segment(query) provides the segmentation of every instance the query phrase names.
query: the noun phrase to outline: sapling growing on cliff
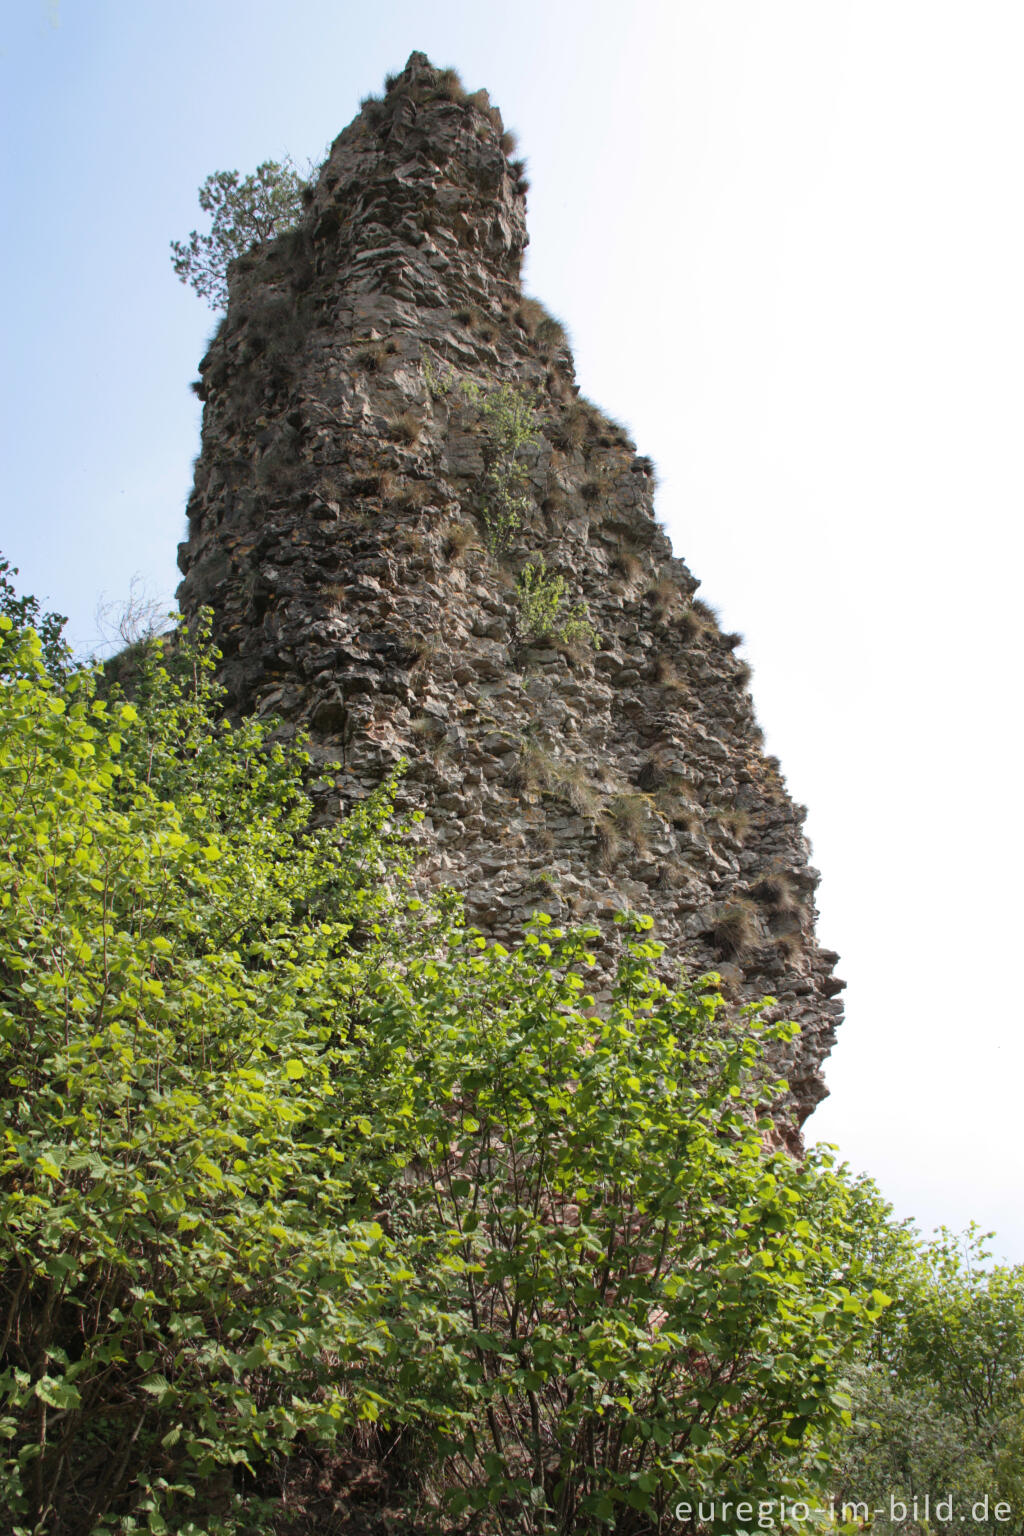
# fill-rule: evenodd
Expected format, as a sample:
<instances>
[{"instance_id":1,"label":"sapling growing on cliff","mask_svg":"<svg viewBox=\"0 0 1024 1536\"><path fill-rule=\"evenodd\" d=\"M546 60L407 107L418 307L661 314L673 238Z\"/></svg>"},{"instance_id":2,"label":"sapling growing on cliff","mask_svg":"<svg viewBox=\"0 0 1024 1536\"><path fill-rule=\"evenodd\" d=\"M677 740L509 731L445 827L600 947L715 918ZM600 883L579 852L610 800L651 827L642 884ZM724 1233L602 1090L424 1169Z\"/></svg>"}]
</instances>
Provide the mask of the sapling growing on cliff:
<instances>
[{"instance_id":1,"label":"sapling growing on cliff","mask_svg":"<svg viewBox=\"0 0 1024 1536\"><path fill-rule=\"evenodd\" d=\"M534 403L529 390L506 383L488 393L481 406L486 429L485 459L487 464L485 480L483 514L488 544L492 553L498 554L507 549L529 510L530 498L527 489L527 472L521 457L522 451L536 443L538 436Z\"/></svg>"},{"instance_id":2,"label":"sapling growing on cliff","mask_svg":"<svg viewBox=\"0 0 1024 1536\"><path fill-rule=\"evenodd\" d=\"M521 571L516 587L517 629L522 640L528 642L547 637L566 645L583 645L599 650L600 639L590 619L585 600L570 603L568 582L564 576L548 570L544 556L540 555Z\"/></svg>"},{"instance_id":3,"label":"sapling growing on cliff","mask_svg":"<svg viewBox=\"0 0 1024 1536\"><path fill-rule=\"evenodd\" d=\"M213 217L209 233L190 232L187 242L171 241L172 265L177 276L215 309L225 309L228 301L227 270L231 260L296 226L301 215L307 181L299 174L288 155L280 162L263 162L254 173L243 178L238 171L218 171L209 176L197 192L201 209Z\"/></svg>"}]
</instances>

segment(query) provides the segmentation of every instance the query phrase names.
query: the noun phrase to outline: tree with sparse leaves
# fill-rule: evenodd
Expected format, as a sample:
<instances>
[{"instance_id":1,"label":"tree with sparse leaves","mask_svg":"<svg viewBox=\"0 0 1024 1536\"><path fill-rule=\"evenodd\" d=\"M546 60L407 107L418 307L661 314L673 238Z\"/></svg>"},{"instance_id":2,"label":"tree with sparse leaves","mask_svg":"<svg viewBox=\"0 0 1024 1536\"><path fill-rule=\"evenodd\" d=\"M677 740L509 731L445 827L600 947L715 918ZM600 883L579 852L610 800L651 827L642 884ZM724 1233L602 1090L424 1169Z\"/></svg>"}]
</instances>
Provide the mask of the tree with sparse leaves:
<instances>
[{"instance_id":1,"label":"tree with sparse leaves","mask_svg":"<svg viewBox=\"0 0 1024 1536\"><path fill-rule=\"evenodd\" d=\"M302 212L302 193L307 184L287 155L282 162L268 161L259 165L254 173L243 178L238 171L217 171L207 178L198 192L200 208L212 218L209 233L191 232L187 242L171 241L172 265L178 278L189 285L216 310L226 308L228 299L227 272L230 261L295 226Z\"/></svg>"}]
</instances>

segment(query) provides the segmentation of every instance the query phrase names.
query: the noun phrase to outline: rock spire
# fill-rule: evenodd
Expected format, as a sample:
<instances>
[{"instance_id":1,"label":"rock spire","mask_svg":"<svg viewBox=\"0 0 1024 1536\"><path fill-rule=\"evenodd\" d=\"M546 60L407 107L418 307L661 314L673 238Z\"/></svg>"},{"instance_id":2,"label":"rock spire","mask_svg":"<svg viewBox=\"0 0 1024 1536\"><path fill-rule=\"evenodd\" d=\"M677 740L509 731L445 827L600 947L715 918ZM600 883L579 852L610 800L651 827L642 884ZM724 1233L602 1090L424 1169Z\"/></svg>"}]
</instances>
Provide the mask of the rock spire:
<instances>
[{"instance_id":1,"label":"rock spire","mask_svg":"<svg viewBox=\"0 0 1024 1536\"><path fill-rule=\"evenodd\" d=\"M803 1030L786 1062L794 1128L825 1093L821 1072L841 1012L832 954L814 939L816 873L777 762L764 754L736 636L723 633L653 515L654 469L623 430L580 395L564 330L519 284L526 233L524 168L485 90L472 94L417 52L380 99L370 99L331 147L300 227L232 263L229 309L200 367L204 418L186 541L180 548L182 611L211 606L232 709L269 713L310 732L317 757L341 762L327 808L335 814L373 787L400 758L409 761L401 794L424 812L422 879L457 886L475 923L496 934L514 935L535 910L603 927L610 963L615 911L650 912L673 969L720 970L726 990L746 999L771 994Z\"/></svg>"}]
</instances>

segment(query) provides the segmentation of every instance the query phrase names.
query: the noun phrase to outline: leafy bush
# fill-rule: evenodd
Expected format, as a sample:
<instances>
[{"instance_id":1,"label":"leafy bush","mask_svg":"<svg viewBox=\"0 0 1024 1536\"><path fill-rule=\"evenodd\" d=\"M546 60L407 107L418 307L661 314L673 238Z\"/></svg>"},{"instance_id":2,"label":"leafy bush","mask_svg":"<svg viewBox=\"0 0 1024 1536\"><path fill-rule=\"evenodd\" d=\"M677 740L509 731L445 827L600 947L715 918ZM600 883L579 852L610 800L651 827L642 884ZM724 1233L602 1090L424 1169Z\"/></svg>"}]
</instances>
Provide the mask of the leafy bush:
<instances>
[{"instance_id":1,"label":"leafy bush","mask_svg":"<svg viewBox=\"0 0 1024 1536\"><path fill-rule=\"evenodd\" d=\"M155 1531L196 1529L186 1511L199 1484L379 1411L371 1364L387 1346L381 1299L394 1285L392 1260L349 1150L364 1134L335 1101L349 1052L341 1024L352 922L370 922L380 903L363 866L379 858L383 806L371 801L337 842L306 834L300 755L269 748L259 728L214 726L207 711L209 659L183 642L177 660L191 687L151 659L134 704L97 698L90 673L74 674L60 693L41 673L39 640L0 618L0 806L3 1151L0 1160L0 1309L5 1320L0 1367L0 1503L8 1530L68 1532L121 1528L129 1512ZM205 1515L204 1532L234 1529L231 1519Z\"/></svg>"},{"instance_id":2,"label":"leafy bush","mask_svg":"<svg viewBox=\"0 0 1024 1536\"><path fill-rule=\"evenodd\" d=\"M475 965L415 978L421 1026L395 1015L389 1052L377 1067L382 1128L407 1104L419 1134L406 1179L412 1227L421 1233L409 1303L412 1320L441 1304L449 1319L453 1380L461 1387L464 1434L449 1445L446 1473L455 1509L487 1510L499 1530L647 1532L682 1497L795 1495L821 1464L807 1436L841 1413L835 1371L886 1297L872 1291L855 1247L856 1199L816 1156L802 1166L764 1148L772 1093L754 1085L760 1045L793 1029L763 1026L748 1013L742 1039L723 1039L715 1024L722 1002L709 988L677 992L654 979L651 966L659 947L644 940L642 919L627 941L610 1016L594 1018L578 970L589 963L582 936L564 935L543 922L514 955L480 949Z\"/></svg>"},{"instance_id":3,"label":"leafy bush","mask_svg":"<svg viewBox=\"0 0 1024 1536\"><path fill-rule=\"evenodd\" d=\"M40 642L39 658L48 674L56 681L64 679L69 673L73 664L71 649L63 635L66 617L55 612L42 613L39 601L32 595L19 596L11 578L17 576L18 571L0 554L0 614L11 620L12 628L23 629L32 626Z\"/></svg>"},{"instance_id":4,"label":"leafy bush","mask_svg":"<svg viewBox=\"0 0 1024 1536\"><path fill-rule=\"evenodd\" d=\"M548 571L543 555L526 565L517 580L516 593L518 631L524 642L548 637L568 645L580 644L599 649L600 639L590 620L586 603L581 600L570 605L568 583L562 575Z\"/></svg>"},{"instance_id":5,"label":"leafy bush","mask_svg":"<svg viewBox=\"0 0 1024 1536\"><path fill-rule=\"evenodd\" d=\"M911 1509L915 1498L923 1512L925 1493L930 1497L934 1530L962 1530L966 1513L987 1496L988 1517L969 1520L972 1529L991 1533L1008 1527L994 1511L1003 1502L1017 1515L1024 1504L1024 1266L986 1266L983 1236L973 1227L961 1239L944 1230L930 1242L920 1242L907 1229L897 1232L878 1227L888 1251L882 1258L896 1302L876 1328L871 1348L850 1375L853 1425L835 1446L836 1481L844 1499L864 1501L888 1511L891 1498ZM882 1518L877 1524L884 1532L901 1523ZM937 1509L941 1500L951 1500L949 1510Z\"/></svg>"},{"instance_id":6,"label":"leafy bush","mask_svg":"<svg viewBox=\"0 0 1024 1536\"><path fill-rule=\"evenodd\" d=\"M795 1495L826 1474L825 1433L843 1412L837 1377L884 1302L862 1253L865 1201L816 1156L800 1166L768 1146L774 1094L757 1069L762 1043L793 1033L749 1013L730 1022L712 983L676 990L656 979L647 918L627 922L613 1003L601 1017L586 994L588 936L560 933L544 918L512 953L464 928L456 899L412 900L385 789L335 830L310 831L303 752L273 744L263 724L218 722L211 654L184 635L143 649L132 701L99 696L88 672L58 687L43 672L38 638L0 620L0 1084L5 1126L0 1174L0 1507L8 1530L66 1536L135 1529L205 1536L269 1528L280 1514L280 1468L351 1445L360 1425L375 1424L421 1506L471 1511L480 1531L648 1531L680 1495Z\"/></svg>"},{"instance_id":7,"label":"leafy bush","mask_svg":"<svg viewBox=\"0 0 1024 1536\"><path fill-rule=\"evenodd\" d=\"M488 546L495 555L507 549L528 513L531 502L526 488L528 483L526 467L521 458L523 450L538 442L535 407L529 391L511 384L505 384L488 391L480 407L486 430L483 516Z\"/></svg>"}]
</instances>

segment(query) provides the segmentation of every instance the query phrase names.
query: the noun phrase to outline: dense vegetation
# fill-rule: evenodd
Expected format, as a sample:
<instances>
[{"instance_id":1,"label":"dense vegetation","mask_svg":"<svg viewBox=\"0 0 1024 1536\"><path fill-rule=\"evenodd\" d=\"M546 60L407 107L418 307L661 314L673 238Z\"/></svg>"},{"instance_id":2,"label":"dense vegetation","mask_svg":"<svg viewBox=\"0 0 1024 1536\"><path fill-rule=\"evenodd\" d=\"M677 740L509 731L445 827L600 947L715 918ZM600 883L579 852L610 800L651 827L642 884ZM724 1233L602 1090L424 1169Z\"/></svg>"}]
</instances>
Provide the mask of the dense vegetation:
<instances>
[{"instance_id":1,"label":"dense vegetation","mask_svg":"<svg viewBox=\"0 0 1024 1536\"><path fill-rule=\"evenodd\" d=\"M0 1179L0 1509L5 1530L61 1536L140 1529L184 1535L358 1529L344 1487L372 1465L401 1530L567 1532L752 1529L793 1525L792 1506L953 1490L991 1501L985 1529L1006 1530L996 1500L1019 1501L1024 1284L1020 1270L983 1270L948 1239L930 1248L893 1223L878 1194L815 1153L800 1164L773 1148L764 1045L791 1029L727 1010L712 978L674 989L656 978L649 920L623 915L614 1002L598 1012L587 992L595 934L561 932L543 917L511 953L468 929L450 892L416 900L389 784L332 829L311 826L312 768L300 746L276 743L268 725L220 719L212 653L201 635L141 646L130 699L38 638L8 584L0 596L0 1086L5 1114Z\"/></svg>"}]
</instances>

